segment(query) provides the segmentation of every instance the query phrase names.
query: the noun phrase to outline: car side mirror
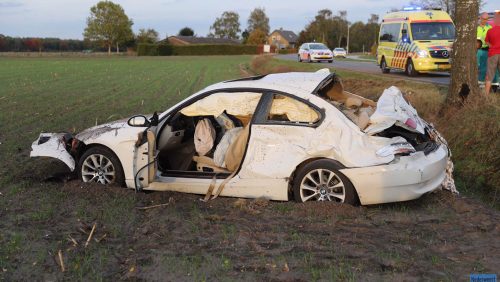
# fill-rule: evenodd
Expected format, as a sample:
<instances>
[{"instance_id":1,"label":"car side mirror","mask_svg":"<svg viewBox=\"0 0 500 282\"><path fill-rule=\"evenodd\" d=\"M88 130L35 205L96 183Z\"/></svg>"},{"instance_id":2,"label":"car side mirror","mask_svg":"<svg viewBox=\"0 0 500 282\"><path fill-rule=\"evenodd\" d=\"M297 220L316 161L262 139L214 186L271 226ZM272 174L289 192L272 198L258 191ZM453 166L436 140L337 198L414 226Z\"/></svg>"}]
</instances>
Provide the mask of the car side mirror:
<instances>
[{"instance_id":1,"label":"car side mirror","mask_svg":"<svg viewBox=\"0 0 500 282\"><path fill-rule=\"evenodd\" d=\"M147 127L151 124L150 123L146 117L142 115L138 115L130 118L127 123L129 126L136 127Z\"/></svg>"}]
</instances>

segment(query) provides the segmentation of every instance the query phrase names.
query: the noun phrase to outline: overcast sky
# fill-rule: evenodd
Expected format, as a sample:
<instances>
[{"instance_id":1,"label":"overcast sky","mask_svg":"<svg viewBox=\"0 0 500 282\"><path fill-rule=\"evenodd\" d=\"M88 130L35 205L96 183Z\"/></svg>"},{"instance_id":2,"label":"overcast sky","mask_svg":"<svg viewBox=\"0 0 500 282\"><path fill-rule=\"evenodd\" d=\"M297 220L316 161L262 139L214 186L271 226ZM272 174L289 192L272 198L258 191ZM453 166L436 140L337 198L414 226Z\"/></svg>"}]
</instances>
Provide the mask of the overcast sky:
<instances>
[{"instance_id":1,"label":"overcast sky","mask_svg":"<svg viewBox=\"0 0 500 282\"><path fill-rule=\"evenodd\" d=\"M113 0L123 7L126 13L134 22L133 28L134 32L141 28L153 28L159 32L162 39L167 35L175 35L183 27L188 26L194 29L195 33L200 36L205 36L209 31L209 27L222 12L229 10L236 11L240 16L240 22L242 31L246 28L249 14L256 7L263 7L270 19L271 30L282 27L297 33L304 28L307 23L311 21L320 9L327 8L336 13L340 10L348 10L348 21L366 21L372 13L382 16L392 8L400 8L410 2L402 0L316 0L312 1L302 0ZM0 34L11 36L30 37L56 37L68 39L82 39L82 35L91 6L95 5L98 1L92 0L0 0ZM490 11L500 9L500 5L491 4L499 0L489 0L483 10Z\"/></svg>"}]
</instances>

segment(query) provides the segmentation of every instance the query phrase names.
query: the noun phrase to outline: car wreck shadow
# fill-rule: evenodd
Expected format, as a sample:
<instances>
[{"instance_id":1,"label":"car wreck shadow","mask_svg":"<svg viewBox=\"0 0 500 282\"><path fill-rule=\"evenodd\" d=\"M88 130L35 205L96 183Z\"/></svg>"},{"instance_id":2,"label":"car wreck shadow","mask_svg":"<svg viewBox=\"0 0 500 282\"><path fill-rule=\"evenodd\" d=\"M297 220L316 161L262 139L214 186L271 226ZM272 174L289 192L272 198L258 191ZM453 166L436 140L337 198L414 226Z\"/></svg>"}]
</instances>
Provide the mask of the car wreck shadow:
<instances>
[{"instance_id":1,"label":"car wreck shadow","mask_svg":"<svg viewBox=\"0 0 500 282\"><path fill-rule=\"evenodd\" d=\"M399 211L405 211L426 208L432 205L438 204L439 205L448 205L452 203L456 199L457 195L445 190L438 190L433 192L425 194L420 198L408 201L381 204L369 205L365 208L371 209Z\"/></svg>"}]
</instances>

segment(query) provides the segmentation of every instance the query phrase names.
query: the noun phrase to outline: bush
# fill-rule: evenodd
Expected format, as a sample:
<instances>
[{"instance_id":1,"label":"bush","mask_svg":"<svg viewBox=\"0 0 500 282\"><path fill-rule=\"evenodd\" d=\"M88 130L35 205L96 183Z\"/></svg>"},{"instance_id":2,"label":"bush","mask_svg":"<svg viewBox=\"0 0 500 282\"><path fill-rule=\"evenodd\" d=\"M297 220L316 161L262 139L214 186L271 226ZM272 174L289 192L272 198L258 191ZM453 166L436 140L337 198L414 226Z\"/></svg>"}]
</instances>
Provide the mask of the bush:
<instances>
[{"instance_id":1,"label":"bush","mask_svg":"<svg viewBox=\"0 0 500 282\"><path fill-rule=\"evenodd\" d=\"M282 49L278 50L278 54L294 54L298 52L297 49L291 48L293 49Z\"/></svg>"},{"instance_id":2,"label":"bush","mask_svg":"<svg viewBox=\"0 0 500 282\"><path fill-rule=\"evenodd\" d=\"M158 49L159 49L157 44L144 43L140 43L137 47L137 55L140 56L158 56Z\"/></svg>"},{"instance_id":3,"label":"bush","mask_svg":"<svg viewBox=\"0 0 500 282\"><path fill-rule=\"evenodd\" d=\"M172 56L170 55L179 56L202 55L251 55L258 54L259 50L257 45L250 45L208 44L186 45L176 46L178 45L160 44L152 44L142 43L137 45L137 56Z\"/></svg>"},{"instance_id":4,"label":"bush","mask_svg":"<svg viewBox=\"0 0 500 282\"><path fill-rule=\"evenodd\" d=\"M158 55L161 56L171 56L173 53L173 46L168 44L162 44L158 45Z\"/></svg>"},{"instance_id":5,"label":"bush","mask_svg":"<svg viewBox=\"0 0 500 282\"><path fill-rule=\"evenodd\" d=\"M258 54L258 45L239 45L207 44L198 44L196 45L192 45L172 46L172 55L186 56L187 55L249 55Z\"/></svg>"},{"instance_id":6,"label":"bush","mask_svg":"<svg viewBox=\"0 0 500 282\"><path fill-rule=\"evenodd\" d=\"M376 56L375 55L377 54L378 44L375 42L374 42L370 49L371 56L372 55Z\"/></svg>"}]
</instances>

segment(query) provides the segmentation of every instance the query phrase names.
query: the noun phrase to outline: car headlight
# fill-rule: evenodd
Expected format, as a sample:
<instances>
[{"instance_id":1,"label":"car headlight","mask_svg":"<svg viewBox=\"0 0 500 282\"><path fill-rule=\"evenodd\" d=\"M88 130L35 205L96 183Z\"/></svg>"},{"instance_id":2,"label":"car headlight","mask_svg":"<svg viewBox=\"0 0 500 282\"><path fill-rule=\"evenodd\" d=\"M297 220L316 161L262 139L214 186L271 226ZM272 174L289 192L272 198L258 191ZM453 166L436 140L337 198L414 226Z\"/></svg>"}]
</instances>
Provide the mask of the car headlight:
<instances>
[{"instance_id":1,"label":"car headlight","mask_svg":"<svg viewBox=\"0 0 500 282\"><path fill-rule=\"evenodd\" d=\"M429 54L427 50L419 50L417 53L418 57L422 58L426 58L430 55Z\"/></svg>"}]
</instances>

